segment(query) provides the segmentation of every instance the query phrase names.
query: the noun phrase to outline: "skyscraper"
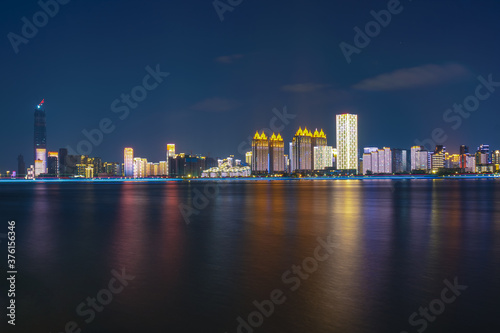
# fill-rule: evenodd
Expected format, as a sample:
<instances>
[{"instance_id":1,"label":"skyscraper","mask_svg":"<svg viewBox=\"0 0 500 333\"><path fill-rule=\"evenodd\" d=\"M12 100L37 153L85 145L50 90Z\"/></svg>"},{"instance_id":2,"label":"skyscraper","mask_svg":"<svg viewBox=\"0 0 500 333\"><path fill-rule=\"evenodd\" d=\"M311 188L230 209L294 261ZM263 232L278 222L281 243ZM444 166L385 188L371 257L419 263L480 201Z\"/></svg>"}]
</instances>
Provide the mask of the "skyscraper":
<instances>
[{"instance_id":1,"label":"skyscraper","mask_svg":"<svg viewBox=\"0 0 500 333\"><path fill-rule=\"evenodd\" d=\"M175 157L175 144L167 144L167 161L169 157Z\"/></svg>"},{"instance_id":2,"label":"skyscraper","mask_svg":"<svg viewBox=\"0 0 500 333\"><path fill-rule=\"evenodd\" d=\"M124 176L127 177L134 177L134 155L133 148L125 148L124 151Z\"/></svg>"},{"instance_id":3,"label":"skyscraper","mask_svg":"<svg viewBox=\"0 0 500 333\"><path fill-rule=\"evenodd\" d=\"M168 170L168 175L173 175L174 173L174 166L173 164L175 163L174 159L176 155L175 150L175 144L169 143L171 144L167 144L167 153L166 158Z\"/></svg>"},{"instance_id":4,"label":"skyscraper","mask_svg":"<svg viewBox=\"0 0 500 333\"><path fill-rule=\"evenodd\" d=\"M314 160L314 170L323 170L327 168L332 168L333 166L333 147L329 146L315 146L313 150Z\"/></svg>"},{"instance_id":5,"label":"skyscraper","mask_svg":"<svg viewBox=\"0 0 500 333\"><path fill-rule=\"evenodd\" d=\"M245 163L249 166L251 166L252 162L252 151L248 151L250 152L246 152L245 157Z\"/></svg>"},{"instance_id":6,"label":"skyscraper","mask_svg":"<svg viewBox=\"0 0 500 333\"><path fill-rule=\"evenodd\" d=\"M445 167L445 157L446 149L444 146L440 145L436 145L434 153L432 154L431 161L431 167L433 171L436 171Z\"/></svg>"},{"instance_id":7,"label":"skyscraper","mask_svg":"<svg viewBox=\"0 0 500 333\"><path fill-rule=\"evenodd\" d=\"M44 105L44 100L42 100L41 103L36 106L34 114L34 149L35 171L35 177L42 173L46 173L46 115Z\"/></svg>"},{"instance_id":8,"label":"skyscraper","mask_svg":"<svg viewBox=\"0 0 500 333\"><path fill-rule=\"evenodd\" d=\"M405 149L393 149L392 154L392 172L395 173L406 173L409 171L408 162L408 151Z\"/></svg>"},{"instance_id":9,"label":"skyscraper","mask_svg":"<svg viewBox=\"0 0 500 333\"><path fill-rule=\"evenodd\" d=\"M484 155L486 160L486 162L485 163L481 162L481 164L490 164L492 161L491 157L489 144L481 144L476 151L481 152L481 155Z\"/></svg>"},{"instance_id":10,"label":"skyscraper","mask_svg":"<svg viewBox=\"0 0 500 333\"><path fill-rule=\"evenodd\" d=\"M358 171L358 117L354 114L340 114L336 116L336 132L338 156L337 165L337 169L342 170L354 170Z\"/></svg>"},{"instance_id":11,"label":"skyscraper","mask_svg":"<svg viewBox=\"0 0 500 333\"><path fill-rule=\"evenodd\" d=\"M460 148L460 160L459 167L465 169L467 166L467 157L469 153L469 147L464 145L461 145Z\"/></svg>"},{"instance_id":12,"label":"skyscraper","mask_svg":"<svg viewBox=\"0 0 500 333\"><path fill-rule=\"evenodd\" d=\"M325 134L321 128L320 132L319 133L317 129L316 129L312 137L312 169L315 170L321 170L325 169L325 167L324 163L318 161L323 160L325 156L321 156L323 157L317 159L315 155L316 153L317 152L321 154L325 153L325 151L328 155L328 150L323 149L318 147L323 147L327 146L327 139ZM322 165L316 165L315 162L317 161L320 163L322 163ZM327 167L332 167L331 163L329 163Z\"/></svg>"},{"instance_id":13,"label":"skyscraper","mask_svg":"<svg viewBox=\"0 0 500 333\"><path fill-rule=\"evenodd\" d=\"M268 172L269 168L269 142L267 137L263 131L261 136L257 131L252 141L252 159L251 168L252 172L257 173L261 173Z\"/></svg>"},{"instance_id":14,"label":"skyscraper","mask_svg":"<svg viewBox=\"0 0 500 333\"><path fill-rule=\"evenodd\" d=\"M293 163L292 167L292 171L311 171L313 166L312 158L313 152L312 140L313 134L305 128L303 131L299 126L299 130L298 130L293 138L291 146L290 156L292 156L291 161Z\"/></svg>"},{"instance_id":15,"label":"skyscraper","mask_svg":"<svg viewBox=\"0 0 500 333\"><path fill-rule=\"evenodd\" d=\"M277 137L274 132L269 140L269 173L281 173L285 172L284 157L284 141L279 133L278 133Z\"/></svg>"}]
</instances>

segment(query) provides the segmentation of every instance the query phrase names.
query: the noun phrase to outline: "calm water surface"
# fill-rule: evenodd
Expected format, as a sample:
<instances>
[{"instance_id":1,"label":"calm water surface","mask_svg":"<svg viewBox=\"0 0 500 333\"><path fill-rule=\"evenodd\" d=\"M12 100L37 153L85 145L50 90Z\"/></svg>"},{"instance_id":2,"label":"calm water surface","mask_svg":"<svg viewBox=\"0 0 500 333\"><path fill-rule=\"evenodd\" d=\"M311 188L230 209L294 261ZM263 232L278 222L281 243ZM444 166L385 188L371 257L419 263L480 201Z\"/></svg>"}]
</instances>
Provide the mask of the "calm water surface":
<instances>
[{"instance_id":1,"label":"calm water surface","mask_svg":"<svg viewBox=\"0 0 500 333\"><path fill-rule=\"evenodd\" d=\"M500 296L500 180L416 180L400 181L380 180L344 181L246 181L226 183L207 204L194 196L212 183L128 183L106 184L84 183L0 183L2 233L7 233L7 220L17 221L17 326L12 332L64 332L68 322L74 321L83 332L238 332L238 317L260 323L254 302L268 300L273 289L281 291L281 304L275 305L274 312L256 328L240 328L239 332L414 332L425 327L425 332L499 332ZM79 315L76 308L89 297L95 297L113 278L112 269L135 277L89 320L91 315ZM468 288L443 309L435 302L440 314L413 326L409 323L409 316L441 297L445 279L455 280ZM321 248L322 262L312 259L319 244L318 237L325 241L329 238L335 245L330 254ZM179 207L184 207L207 206L191 216L187 225ZM1 282L0 306L5 310L7 283ZM293 269L304 264L310 272L293 273ZM2 239L1 251L6 255L6 241Z\"/></svg>"}]
</instances>

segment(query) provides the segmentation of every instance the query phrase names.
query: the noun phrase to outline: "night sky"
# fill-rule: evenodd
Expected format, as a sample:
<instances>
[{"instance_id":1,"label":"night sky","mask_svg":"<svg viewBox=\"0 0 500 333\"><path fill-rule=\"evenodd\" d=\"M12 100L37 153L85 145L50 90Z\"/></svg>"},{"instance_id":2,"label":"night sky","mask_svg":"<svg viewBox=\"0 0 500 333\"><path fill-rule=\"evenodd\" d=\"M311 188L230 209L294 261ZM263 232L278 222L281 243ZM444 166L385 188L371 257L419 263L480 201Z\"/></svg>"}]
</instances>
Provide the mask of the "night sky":
<instances>
[{"instance_id":1,"label":"night sky","mask_svg":"<svg viewBox=\"0 0 500 333\"><path fill-rule=\"evenodd\" d=\"M224 13L222 22L211 0L178 1L150 0L69 1L32 37L17 46L17 54L9 38L9 32L22 36L23 16L33 23L33 15L42 9L35 0L5 0L1 12L3 40L1 44L2 105L0 170L15 170L17 154L23 154L28 165L33 163L33 108L44 98L47 115L47 148L52 151L67 146L74 147L85 138L81 131L96 129L103 118L111 119L114 131L104 136L101 144L92 147L91 156L100 156L105 161L123 162L123 147L133 147L136 155L152 161L165 160L166 143L176 143L178 152L208 154L216 158L238 153L238 146L257 130L270 126L274 108L296 115L281 133L288 142L299 126L324 129L330 145L335 145L335 113L348 112L359 114L359 146L410 148L417 139L428 139L435 128L442 128L448 138L442 142L450 152L457 152L460 144L469 145L473 151L482 142L500 150L498 130L500 119L500 90L491 93L466 120L447 122L442 118L446 110L475 92L480 75L500 82L500 19L500 2L496 0L403 0L389 23L347 62L339 44L343 42L354 45L355 27L361 28L374 19L370 12L386 9L391 1L290 0L282 1L245 0ZM123 112L113 113L111 106L114 101L144 82L148 66L155 70L158 64L161 72L171 73L125 117Z\"/></svg>"}]
</instances>

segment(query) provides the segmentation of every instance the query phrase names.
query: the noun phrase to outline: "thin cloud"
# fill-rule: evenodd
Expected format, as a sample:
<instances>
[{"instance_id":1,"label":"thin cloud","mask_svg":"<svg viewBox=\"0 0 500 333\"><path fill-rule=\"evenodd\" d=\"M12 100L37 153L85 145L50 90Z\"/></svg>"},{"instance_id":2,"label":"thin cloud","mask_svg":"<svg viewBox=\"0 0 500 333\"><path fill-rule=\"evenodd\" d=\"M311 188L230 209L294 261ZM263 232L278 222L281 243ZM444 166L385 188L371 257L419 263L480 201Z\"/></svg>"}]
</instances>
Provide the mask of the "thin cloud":
<instances>
[{"instance_id":1,"label":"thin cloud","mask_svg":"<svg viewBox=\"0 0 500 333\"><path fill-rule=\"evenodd\" d=\"M354 85L353 88L358 90L373 91L384 91L399 90L425 86L434 85L453 80L465 78L471 74L466 68L459 64L454 64L440 65L430 64L423 66L401 69L364 80Z\"/></svg>"},{"instance_id":2,"label":"thin cloud","mask_svg":"<svg viewBox=\"0 0 500 333\"><path fill-rule=\"evenodd\" d=\"M242 54L232 54L234 55L220 56L215 59L216 63L217 62L225 64L230 64L234 62L239 59L243 58L244 55Z\"/></svg>"},{"instance_id":3,"label":"thin cloud","mask_svg":"<svg viewBox=\"0 0 500 333\"><path fill-rule=\"evenodd\" d=\"M296 84L286 85L280 88L283 91L295 93L305 93L317 91L327 87L329 86L327 85L312 83L299 83L301 84Z\"/></svg>"},{"instance_id":4,"label":"thin cloud","mask_svg":"<svg viewBox=\"0 0 500 333\"><path fill-rule=\"evenodd\" d=\"M233 100L225 99L216 97L212 98L206 99L196 104L191 107L192 110L210 112L224 112L228 111L233 110L239 107L239 103Z\"/></svg>"}]
</instances>

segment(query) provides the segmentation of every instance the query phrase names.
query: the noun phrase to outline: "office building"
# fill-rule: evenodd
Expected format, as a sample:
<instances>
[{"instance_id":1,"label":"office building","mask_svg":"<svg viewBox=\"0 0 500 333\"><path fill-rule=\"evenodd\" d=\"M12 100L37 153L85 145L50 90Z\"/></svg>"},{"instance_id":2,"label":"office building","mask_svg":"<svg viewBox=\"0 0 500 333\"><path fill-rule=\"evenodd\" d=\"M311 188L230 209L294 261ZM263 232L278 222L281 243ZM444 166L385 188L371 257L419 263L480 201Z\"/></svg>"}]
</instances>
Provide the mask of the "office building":
<instances>
[{"instance_id":1,"label":"office building","mask_svg":"<svg viewBox=\"0 0 500 333\"><path fill-rule=\"evenodd\" d=\"M342 170L353 170L358 171L358 117L354 114L340 114L336 116L336 134L338 155L337 164L337 169Z\"/></svg>"}]
</instances>

